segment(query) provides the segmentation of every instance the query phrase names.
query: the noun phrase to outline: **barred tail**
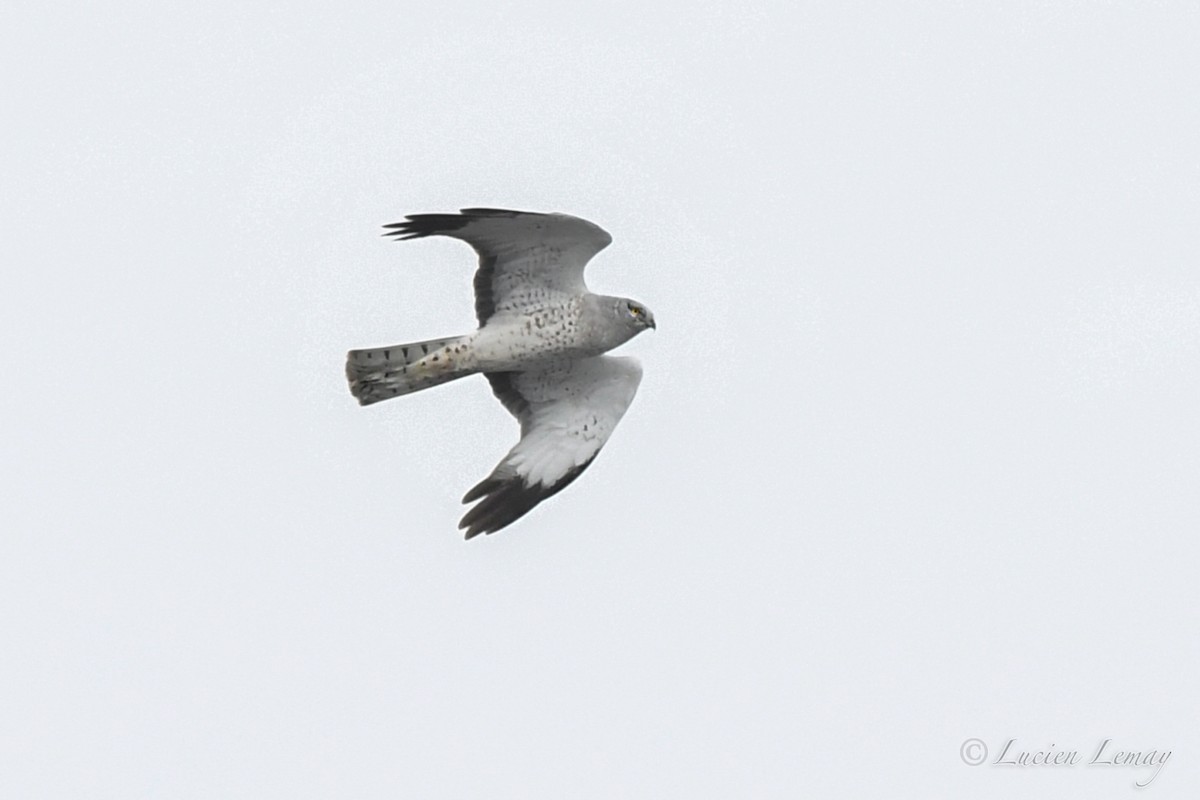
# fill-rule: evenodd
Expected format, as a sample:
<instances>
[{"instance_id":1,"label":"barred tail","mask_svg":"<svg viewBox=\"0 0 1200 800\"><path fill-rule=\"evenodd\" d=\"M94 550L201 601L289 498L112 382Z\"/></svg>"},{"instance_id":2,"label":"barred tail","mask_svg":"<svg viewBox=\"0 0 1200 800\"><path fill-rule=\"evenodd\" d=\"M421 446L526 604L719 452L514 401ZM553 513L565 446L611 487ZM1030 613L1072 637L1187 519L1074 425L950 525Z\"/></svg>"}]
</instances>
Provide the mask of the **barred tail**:
<instances>
[{"instance_id":1,"label":"barred tail","mask_svg":"<svg viewBox=\"0 0 1200 800\"><path fill-rule=\"evenodd\" d=\"M371 349L353 350L348 353L346 371L352 393L363 406L445 383L472 374L478 370L470 366L469 335Z\"/></svg>"}]
</instances>

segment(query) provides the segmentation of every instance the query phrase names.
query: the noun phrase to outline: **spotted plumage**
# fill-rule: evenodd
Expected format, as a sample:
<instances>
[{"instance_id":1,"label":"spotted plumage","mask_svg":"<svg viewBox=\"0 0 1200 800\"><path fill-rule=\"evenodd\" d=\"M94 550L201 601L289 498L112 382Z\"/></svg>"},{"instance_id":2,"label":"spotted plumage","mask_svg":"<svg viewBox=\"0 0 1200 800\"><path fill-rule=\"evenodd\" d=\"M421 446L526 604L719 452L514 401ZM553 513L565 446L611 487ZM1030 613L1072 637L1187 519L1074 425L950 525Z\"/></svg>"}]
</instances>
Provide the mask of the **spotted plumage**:
<instances>
[{"instance_id":1,"label":"spotted plumage","mask_svg":"<svg viewBox=\"0 0 1200 800\"><path fill-rule=\"evenodd\" d=\"M486 375L496 396L520 422L521 438L491 473L466 494L463 503L478 502L459 522L467 538L502 529L572 482L590 465L631 403L643 373L636 360L602 355L656 324L650 311L634 300L589 293L582 276L587 262L612 241L609 234L594 224L573 216L492 209L465 209L459 214L417 214L386 227L389 235L403 240L440 234L465 241L479 253L480 262L474 278L475 306L479 329L467 335L349 352L346 369L352 392L363 406L478 373Z\"/></svg>"}]
</instances>

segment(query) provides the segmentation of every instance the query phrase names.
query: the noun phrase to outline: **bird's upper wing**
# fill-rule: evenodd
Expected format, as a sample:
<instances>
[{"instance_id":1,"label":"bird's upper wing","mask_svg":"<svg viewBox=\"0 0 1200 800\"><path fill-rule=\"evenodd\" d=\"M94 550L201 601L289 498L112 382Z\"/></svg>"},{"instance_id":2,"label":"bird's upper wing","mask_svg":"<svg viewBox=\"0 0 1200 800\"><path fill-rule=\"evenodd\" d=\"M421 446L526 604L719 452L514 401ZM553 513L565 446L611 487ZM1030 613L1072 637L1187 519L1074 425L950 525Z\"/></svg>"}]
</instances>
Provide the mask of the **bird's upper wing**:
<instances>
[{"instance_id":1,"label":"bird's upper wing","mask_svg":"<svg viewBox=\"0 0 1200 800\"><path fill-rule=\"evenodd\" d=\"M388 234L403 240L439 234L460 239L471 245L480 256L480 265L474 280L477 319L482 325L497 311L518 311L561 294L576 296L586 292L583 274L587 262L611 242L611 236L596 224L565 214L475 208L462 210L460 214L421 214L408 216L405 221L387 225Z\"/></svg>"},{"instance_id":2,"label":"bird's upper wing","mask_svg":"<svg viewBox=\"0 0 1200 800\"><path fill-rule=\"evenodd\" d=\"M529 371L487 374L497 396L521 423L521 438L490 475L464 495L463 503L480 500L461 520L459 527L466 530L466 538L499 530L526 514L537 504L565 488L591 464L634 399L643 371L635 358L600 356L552 363Z\"/></svg>"}]
</instances>

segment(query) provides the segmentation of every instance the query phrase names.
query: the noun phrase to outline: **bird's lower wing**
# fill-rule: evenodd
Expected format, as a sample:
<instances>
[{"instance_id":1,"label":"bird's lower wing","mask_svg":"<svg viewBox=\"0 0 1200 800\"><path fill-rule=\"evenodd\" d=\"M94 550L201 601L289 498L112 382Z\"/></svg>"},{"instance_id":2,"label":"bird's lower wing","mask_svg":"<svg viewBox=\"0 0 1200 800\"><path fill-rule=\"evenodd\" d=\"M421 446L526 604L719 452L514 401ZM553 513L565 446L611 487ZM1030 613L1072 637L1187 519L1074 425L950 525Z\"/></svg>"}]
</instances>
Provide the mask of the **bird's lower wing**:
<instances>
[{"instance_id":1,"label":"bird's lower wing","mask_svg":"<svg viewBox=\"0 0 1200 800\"><path fill-rule=\"evenodd\" d=\"M462 518L459 527L466 530L466 538L502 529L530 511L537 504L565 488L585 470L599 453L633 400L643 372L635 358L600 356L556 363L533 370L488 376L501 400L520 420L522 437L490 475L467 493L462 502L480 501Z\"/></svg>"}]
</instances>

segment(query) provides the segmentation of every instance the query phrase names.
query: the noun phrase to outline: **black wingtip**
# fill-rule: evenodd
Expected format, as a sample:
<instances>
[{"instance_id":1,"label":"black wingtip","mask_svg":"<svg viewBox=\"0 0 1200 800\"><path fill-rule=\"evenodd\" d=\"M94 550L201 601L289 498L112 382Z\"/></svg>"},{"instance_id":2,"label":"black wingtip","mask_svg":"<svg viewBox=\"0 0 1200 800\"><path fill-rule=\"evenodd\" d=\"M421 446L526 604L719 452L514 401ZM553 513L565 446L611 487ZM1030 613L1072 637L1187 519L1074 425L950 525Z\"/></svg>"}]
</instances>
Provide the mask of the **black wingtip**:
<instances>
[{"instance_id":1,"label":"black wingtip","mask_svg":"<svg viewBox=\"0 0 1200 800\"><path fill-rule=\"evenodd\" d=\"M464 208L457 214L416 214L406 216L404 221L390 223L383 226L387 230L382 236L392 236L399 240L418 238L426 236L451 233L462 228L475 218L484 217L494 218L499 217L509 218L526 215L545 216L539 212L530 212L507 209L483 208Z\"/></svg>"},{"instance_id":2,"label":"black wingtip","mask_svg":"<svg viewBox=\"0 0 1200 800\"><path fill-rule=\"evenodd\" d=\"M500 479L489 477L466 493L463 500L464 504L479 499L478 503L465 514L458 527L466 530L465 538L469 539L480 534L489 534L501 530L524 516L540 503L563 490L581 475L594 460L594 456L585 463L568 471L556 482L548 486L538 483L530 487L522 478Z\"/></svg>"},{"instance_id":3,"label":"black wingtip","mask_svg":"<svg viewBox=\"0 0 1200 800\"><path fill-rule=\"evenodd\" d=\"M486 208L462 208L459 213L466 216L503 217L514 217L523 215L542 216L541 212L532 212L508 209Z\"/></svg>"},{"instance_id":4,"label":"black wingtip","mask_svg":"<svg viewBox=\"0 0 1200 800\"><path fill-rule=\"evenodd\" d=\"M400 240L418 238L426 236L451 233L463 227L470 221L470 217L454 214L418 214L407 216L404 221L396 222L383 225L386 230L383 236L393 236Z\"/></svg>"},{"instance_id":5,"label":"black wingtip","mask_svg":"<svg viewBox=\"0 0 1200 800\"><path fill-rule=\"evenodd\" d=\"M489 477L480 482L466 493L461 501L463 504L470 503L494 491L502 486L503 482L495 478Z\"/></svg>"}]
</instances>

